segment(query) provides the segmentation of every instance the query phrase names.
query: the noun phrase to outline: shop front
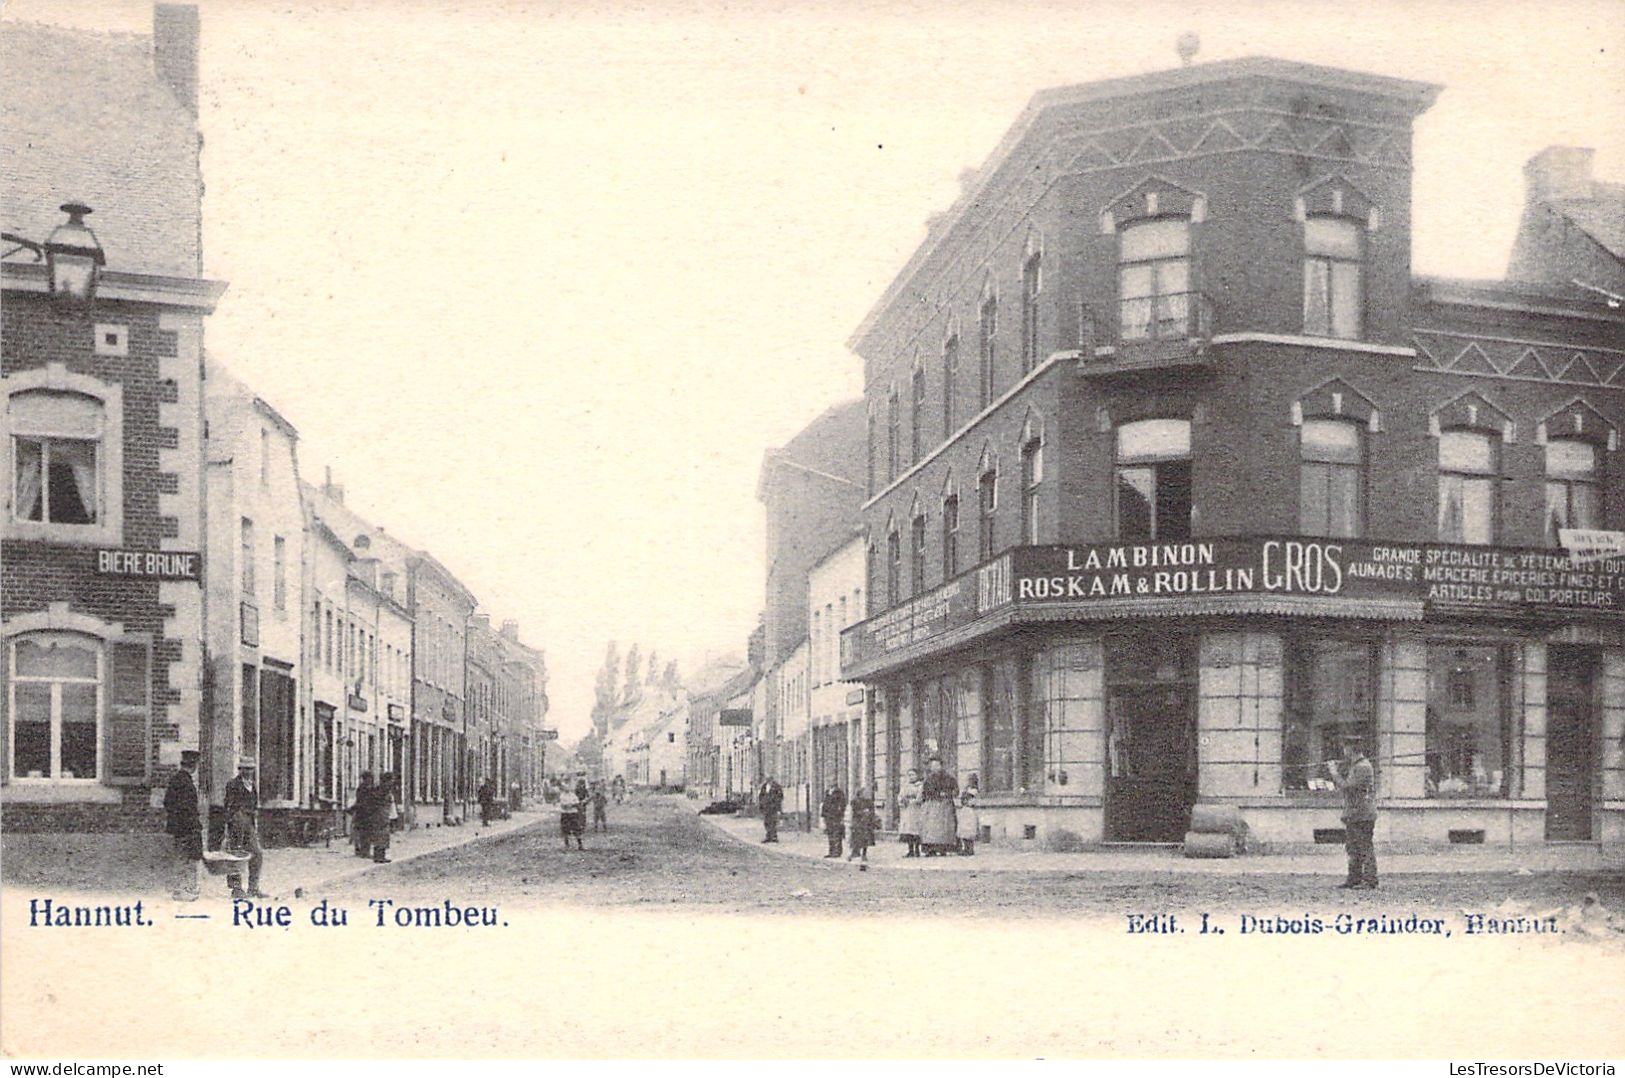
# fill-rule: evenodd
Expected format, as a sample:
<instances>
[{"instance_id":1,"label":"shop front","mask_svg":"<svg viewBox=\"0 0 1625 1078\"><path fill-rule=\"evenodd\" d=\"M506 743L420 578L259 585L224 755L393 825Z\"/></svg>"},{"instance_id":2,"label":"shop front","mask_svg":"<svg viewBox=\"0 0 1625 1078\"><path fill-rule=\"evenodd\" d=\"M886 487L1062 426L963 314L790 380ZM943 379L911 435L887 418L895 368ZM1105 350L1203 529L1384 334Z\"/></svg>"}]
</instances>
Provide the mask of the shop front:
<instances>
[{"instance_id":1,"label":"shop front","mask_svg":"<svg viewBox=\"0 0 1625 1078\"><path fill-rule=\"evenodd\" d=\"M1257 842L1280 848L1341 840L1340 799L1326 765L1352 734L1378 767L1380 840L1401 846L1625 842L1625 561L1574 566L1560 551L1257 538L1180 544L1018 548L848 631L842 673L872 684L875 732L867 751L889 824L904 776L938 754L963 787L976 785L987 840L1064 849L1106 842L1179 842L1197 802L1236 805Z\"/></svg>"}]
</instances>

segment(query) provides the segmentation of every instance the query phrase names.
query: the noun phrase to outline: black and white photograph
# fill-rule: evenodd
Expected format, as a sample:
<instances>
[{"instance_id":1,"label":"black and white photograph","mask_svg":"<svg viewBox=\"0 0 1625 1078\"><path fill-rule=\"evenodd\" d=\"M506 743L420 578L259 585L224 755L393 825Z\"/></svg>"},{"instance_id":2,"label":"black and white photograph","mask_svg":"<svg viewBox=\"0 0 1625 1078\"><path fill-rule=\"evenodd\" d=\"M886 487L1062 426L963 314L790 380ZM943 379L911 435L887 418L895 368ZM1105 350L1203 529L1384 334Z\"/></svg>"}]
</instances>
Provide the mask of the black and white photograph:
<instances>
[{"instance_id":1,"label":"black and white photograph","mask_svg":"<svg viewBox=\"0 0 1625 1078\"><path fill-rule=\"evenodd\" d=\"M725 0L9 0L0 16L0 1047L12 1074L205 1074L196 1061L342 1060L365 1076L428 1060L960 1061L1392 1061L1422 1074L1612 1075L1625 1053L1625 13L1620 0L1256 2Z\"/></svg>"}]
</instances>

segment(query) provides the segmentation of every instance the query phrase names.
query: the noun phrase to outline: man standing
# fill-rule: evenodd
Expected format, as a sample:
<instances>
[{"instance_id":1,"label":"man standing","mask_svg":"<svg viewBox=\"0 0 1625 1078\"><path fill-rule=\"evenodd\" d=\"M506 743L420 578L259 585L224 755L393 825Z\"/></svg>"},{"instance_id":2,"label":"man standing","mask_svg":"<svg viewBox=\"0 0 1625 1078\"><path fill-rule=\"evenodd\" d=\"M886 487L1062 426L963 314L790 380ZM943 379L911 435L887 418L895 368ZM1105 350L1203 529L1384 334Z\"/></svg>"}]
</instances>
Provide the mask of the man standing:
<instances>
[{"instance_id":1,"label":"man standing","mask_svg":"<svg viewBox=\"0 0 1625 1078\"><path fill-rule=\"evenodd\" d=\"M194 776L199 757L197 750L182 750L179 767L171 778L165 795L166 831L172 838L174 850L172 896L176 901L196 901L199 896L198 866L203 854L198 792Z\"/></svg>"},{"instance_id":2,"label":"man standing","mask_svg":"<svg viewBox=\"0 0 1625 1078\"><path fill-rule=\"evenodd\" d=\"M257 828L258 795L255 780L256 765L251 760L240 760L238 774L225 786L223 806L226 820L225 848L247 852L249 856L247 894L253 897L269 897L260 890L259 884L264 856ZM226 878L233 897L244 897L241 875L233 872Z\"/></svg>"},{"instance_id":3,"label":"man standing","mask_svg":"<svg viewBox=\"0 0 1625 1078\"><path fill-rule=\"evenodd\" d=\"M1375 800L1374 767L1364 752L1358 734L1344 737L1344 762L1340 769L1336 763L1327 763L1334 782L1344 793L1345 809L1342 818L1345 825L1345 840L1348 862L1348 875L1341 887L1348 889L1375 889L1379 886L1374 848Z\"/></svg>"},{"instance_id":4,"label":"man standing","mask_svg":"<svg viewBox=\"0 0 1625 1078\"><path fill-rule=\"evenodd\" d=\"M783 789L774 777L769 776L759 791L758 801L762 814L765 831L764 843L775 843L779 842L777 831L783 804Z\"/></svg>"},{"instance_id":5,"label":"man standing","mask_svg":"<svg viewBox=\"0 0 1625 1078\"><path fill-rule=\"evenodd\" d=\"M825 859L840 859L844 832L843 818L847 807L847 798L845 792L837 785L832 783L825 792L821 805L821 816L823 820L828 843L828 850Z\"/></svg>"},{"instance_id":6,"label":"man standing","mask_svg":"<svg viewBox=\"0 0 1625 1078\"><path fill-rule=\"evenodd\" d=\"M481 812L482 826L489 827L494 812L496 793L494 783L491 778L487 777L480 786L477 794Z\"/></svg>"}]
</instances>

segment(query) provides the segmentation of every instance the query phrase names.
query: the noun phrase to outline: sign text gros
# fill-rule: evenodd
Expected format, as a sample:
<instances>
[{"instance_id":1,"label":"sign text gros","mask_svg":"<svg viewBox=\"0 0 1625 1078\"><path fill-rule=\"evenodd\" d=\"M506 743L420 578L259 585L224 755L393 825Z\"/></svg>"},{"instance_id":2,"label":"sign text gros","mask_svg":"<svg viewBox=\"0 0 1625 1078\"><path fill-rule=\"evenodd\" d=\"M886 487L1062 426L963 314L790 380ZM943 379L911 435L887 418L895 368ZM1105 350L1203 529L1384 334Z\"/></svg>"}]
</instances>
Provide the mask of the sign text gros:
<instances>
[{"instance_id":1,"label":"sign text gros","mask_svg":"<svg viewBox=\"0 0 1625 1078\"><path fill-rule=\"evenodd\" d=\"M1078 599L1266 591L1300 594L1338 595L1345 584L1341 544L1290 540L1267 540L1260 545L1257 564L1219 564L1214 543L1155 544L1067 550L1064 574L1018 578L1017 600Z\"/></svg>"}]
</instances>

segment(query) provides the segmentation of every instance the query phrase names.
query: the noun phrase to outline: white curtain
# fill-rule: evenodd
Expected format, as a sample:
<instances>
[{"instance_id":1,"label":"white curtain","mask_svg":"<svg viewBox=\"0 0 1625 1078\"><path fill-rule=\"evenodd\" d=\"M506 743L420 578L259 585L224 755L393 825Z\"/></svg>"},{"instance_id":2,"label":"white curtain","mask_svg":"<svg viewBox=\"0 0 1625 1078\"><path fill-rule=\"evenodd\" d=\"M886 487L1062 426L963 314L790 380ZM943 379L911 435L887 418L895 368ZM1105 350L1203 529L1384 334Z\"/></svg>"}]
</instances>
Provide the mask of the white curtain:
<instances>
[{"instance_id":1,"label":"white curtain","mask_svg":"<svg viewBox=\"0 0 1625 1078\"><path fill-rule=\"evenodd\" d=\"M40 442L18 439L14 443L16 454L16 482L14 511L17 519L35 521L42 520L41 478L42 450Z\"/></svg>"},{"instance_id":2,"label":"white curtain","mask_svg":"<svg viewBox=\"0 0 1625 1078\"><path fill-rule=\"evenodd\" d=\"M69 465L80 503L83 507L85 516L84 523L95 523L98 518L98 499L95 446L91 443L79 442L57 442L52 445L52 457L60 457Z\"/></svg>"}]
</instances>

